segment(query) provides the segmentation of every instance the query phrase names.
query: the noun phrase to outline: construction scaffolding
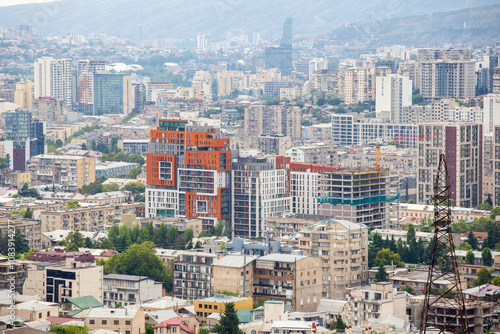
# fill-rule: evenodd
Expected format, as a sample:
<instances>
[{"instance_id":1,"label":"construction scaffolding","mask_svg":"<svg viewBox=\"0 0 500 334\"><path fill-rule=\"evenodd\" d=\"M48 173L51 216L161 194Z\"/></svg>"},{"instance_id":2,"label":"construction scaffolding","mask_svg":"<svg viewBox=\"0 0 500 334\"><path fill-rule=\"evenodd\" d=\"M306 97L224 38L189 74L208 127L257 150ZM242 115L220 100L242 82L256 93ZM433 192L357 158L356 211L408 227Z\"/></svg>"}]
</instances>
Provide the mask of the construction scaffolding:
<instances>
[{"instance_id":1,"label":"construction scaffolding","mask_svg":"<svg viewBox=\"0 0 500 334\"><path fill-rule=\"evenodd\" d=\"M434 236L432 244L432 250L425 293L425 297L420 332L422 334L429 332L436 333L454 333L469 334L469 329L466 311L455 253L454 245L451 230L451 192L445 158L445 154L441 154L434 186L434 194L433 198L434 206ZM453 284L444 289L438 282L448 281ZM443 312L443 306L447 311Z\"/></svg>"}]
</instances>

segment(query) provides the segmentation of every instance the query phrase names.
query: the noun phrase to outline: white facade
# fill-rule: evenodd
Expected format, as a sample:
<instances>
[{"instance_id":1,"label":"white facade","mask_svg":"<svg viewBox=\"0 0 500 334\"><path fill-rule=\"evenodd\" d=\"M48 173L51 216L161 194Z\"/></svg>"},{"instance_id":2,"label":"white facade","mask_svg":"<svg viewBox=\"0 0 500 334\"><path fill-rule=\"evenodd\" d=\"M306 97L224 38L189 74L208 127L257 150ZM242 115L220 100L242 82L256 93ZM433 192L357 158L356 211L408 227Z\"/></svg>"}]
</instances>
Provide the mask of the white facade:
<instances>
[{"instance_id":1,"label":"white facade","mask_svg":"<svg viewBox=\"0 0 500 334\"><path fill-rule=\"evenodd\" d=\"M354 115L338 114L332 114L332 139L335 144L340 145L347 146L372 143L387 143L393 141L397 141L403 148L416 148L418 137L418 125L414 124L396 124L379 121L381 120L368 119Z\"/></svg>"},{"instance_id":2,"label":"white facade","mask_svg":"<svg viewBox=\"0 0 500 334\"><path fill-rule=\"evenodd\" d=\"M309 170L304 172L295 171L291 171L291 183L292 205L292 212L298 214L317 215L317 210L319 205L317 199L320 195L320 189L319 182L320 174Z\"/></svg>"},{"instance_id":3,"label":"white facade","mask_svg":"<svg viewBox=\"0 0 500 334\"><path fill-rule=\"evenodd\" d=\"M113 274L103 276L103 305L111 307L116 307L117 302L123 306L140 305L145 302L155 300L162 297L162 283L150 278L143 276Z\"/></svg>"},{"instance_id":4,"label":"white facade","mask_svg":"<svg viewBox=\"0 0 500 334\"><path fill-rule=\"evenodd\" d=\"M401 123L401 114L403 107L412 106L412 82L409 77L398 74L388 74L390 75L376 77L376 117L398 123Z\"/></svg>"},{"instance_id":5,"label":"white facade","mask_svg":"<svg viewBox=\"0 0 500 334\"><path fill-rule=\"evenodd\" d=\"M309 61L309 80L311 80L315 71L320 71L326 69L328 69L328 60L327 60L323 58L315 58Z\"/></svg>"},{"instance_id":6,"label":"white facade","mask_svg":"<svg viewBox=\"0 0 500 334\"><path fill-rule=\"evenodd\" d=\"M484 97L483 104L483 108L484 116L483 114L484 130L484 134L493 133L495 125L500 125L500 94L489 94Z\"/></svg>"},{"instance_id":7,"label":"white facade","mask_svg":"<svg viewBox=\"0 0 500 334\"><path fill-rule=\"evenodd\" d=\"M73 90L71 66L71 59L55 59L51 57L42 57L37 59L34 64L34 98L49 96L59 99L64 99L67 106L70 110L72 108L73 96Z\"/></svg>"}]
</instances>

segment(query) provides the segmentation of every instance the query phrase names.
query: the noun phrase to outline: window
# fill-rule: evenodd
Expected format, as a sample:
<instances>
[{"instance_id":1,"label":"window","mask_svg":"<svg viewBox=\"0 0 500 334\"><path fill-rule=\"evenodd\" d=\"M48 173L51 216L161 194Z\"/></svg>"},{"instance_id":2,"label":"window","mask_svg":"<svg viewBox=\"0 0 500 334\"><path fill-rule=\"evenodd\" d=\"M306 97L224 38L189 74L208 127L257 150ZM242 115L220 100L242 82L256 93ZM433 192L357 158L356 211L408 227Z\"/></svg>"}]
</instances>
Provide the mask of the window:
<instances>
[{"instance_id":1,"label":"window","mask_svg":"<svg viewBox=\"0 0 500 334\"><path fill-rule=\"evenodd\" d=\"M95 325L95 320L91 319L90 321L89 319L89 324L93 325L94 323Z\"/></svg>"},{"instance_id":2,"label":"window","mask_svg":"<svg viewBox=\"0 0 500 334\"><path fill-rule=\"evenodd\" d=\"M114 320L114 325L119 325L119 320Z\"/></svg>"},{"instance_id":3,"label":"window","mask_svg":"<svg viewBox=\"0 0 500 334\"><path fill-rule=\"evenodd\" d=\"M125 334L130 334L132 332L129 331L125 331Z\"/></svg>"},{"instance_id":4,"label":"window","mask_svg":"<svg viewBox=\"0 0 500 334\"><path fill-rule=\"evenodd\" d=\"M172 327L172 333L176 333L176 329L178 329L176 327Z\"/></svg>"},{"instance_id":5,"label":"window","mask_svg":"<svg viewBox=\"0 0 500 334\"><path fill-rule=\"evenodd\" d=\"M102 325L107 325L107 320L102 320Z\"/></svg>"},{"instance_id":6,"label":"window","mask_svg":"<svg viewBox=\"0 0 500 334\"><path fill-rule=\"evenodd\" d=\"M42 313L39 313L39 318L42 318Z\"/></svg>"},{"instance_id":7,"label":"window","mask_svg":"<svg viewBox=\"0 0 500 334\"><path fill-rule=\"evenodd\" d=\"M130 325L131 323L128 319L125 323L126 325Z\"/></svg>"}]
</instances>

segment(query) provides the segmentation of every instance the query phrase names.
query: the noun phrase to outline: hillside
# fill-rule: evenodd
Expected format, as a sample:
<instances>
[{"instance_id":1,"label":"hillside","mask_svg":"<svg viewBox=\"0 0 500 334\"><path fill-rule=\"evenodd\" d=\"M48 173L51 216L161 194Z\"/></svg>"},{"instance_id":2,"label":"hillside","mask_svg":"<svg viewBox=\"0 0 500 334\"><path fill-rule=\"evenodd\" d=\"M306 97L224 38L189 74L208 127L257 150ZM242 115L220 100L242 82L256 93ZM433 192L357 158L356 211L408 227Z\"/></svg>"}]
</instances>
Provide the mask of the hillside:
<instances>
[{"instance_id":1,"label":"hillside","mask_svg":"<svg viewBox=\"0 0 500 334\"><path fill-rule=\"evenodd\" d=\"M236 0L63 0L51 3L22 5L3 7L0 11L0 23L6 27L14 27L20 24L30 24L43 36L64 35L70 33L86 34L91 33L106 33L136 39L141 23L143 39L158 38L196 38L197 34L207 33L216 38L222 38L226 30L235 29L244 29L247 33L260 32L263 38L276 39L281 35L281 28L285 18L289 16L294 17L294 34L298 35L317 34L332 30L349 22L363 22L426 13L468 8L483 5L498 4L498 0L446 0L396 1L376 0L272 0L254 0L250 1Z\"/></svg>"},{"instance_id":2,"label":"hillside","mask_svg":"<svg viewBox=\"0 0 500 334\"><path fill-rule=\"evenodd\" d=\"M329 39L340 43L345 42L363 45L367 47L375 47L394 44L419 47L433 47L447 44L458 45L462 44L477 47L493 45L500 40L500 5L479 7L469 10L461 10L424 15L412 16L369 22L364 22L353 24L347 27L341 27L334 30L328 35Z\"/></svg>"}]
</instances>

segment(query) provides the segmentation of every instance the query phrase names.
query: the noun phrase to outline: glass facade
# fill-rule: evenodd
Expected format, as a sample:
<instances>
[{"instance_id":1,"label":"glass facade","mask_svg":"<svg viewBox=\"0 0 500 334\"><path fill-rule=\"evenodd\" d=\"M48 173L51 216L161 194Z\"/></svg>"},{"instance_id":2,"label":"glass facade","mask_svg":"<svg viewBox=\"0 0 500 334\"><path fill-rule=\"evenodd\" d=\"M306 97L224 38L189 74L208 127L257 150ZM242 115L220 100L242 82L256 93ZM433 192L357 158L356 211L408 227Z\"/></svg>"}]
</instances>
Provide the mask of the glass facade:
<instances>
[{"instance_id":1,"label":"glass facade","mask_svg":"<svg viewBox=\"0 0 500 334\"><path fill-rule=\"evenodd\" d=\"M100 73L98 74L94 74L94 115L113 114L124 114L124 74L108 74Z\"/></svg>"}]
</instances>

